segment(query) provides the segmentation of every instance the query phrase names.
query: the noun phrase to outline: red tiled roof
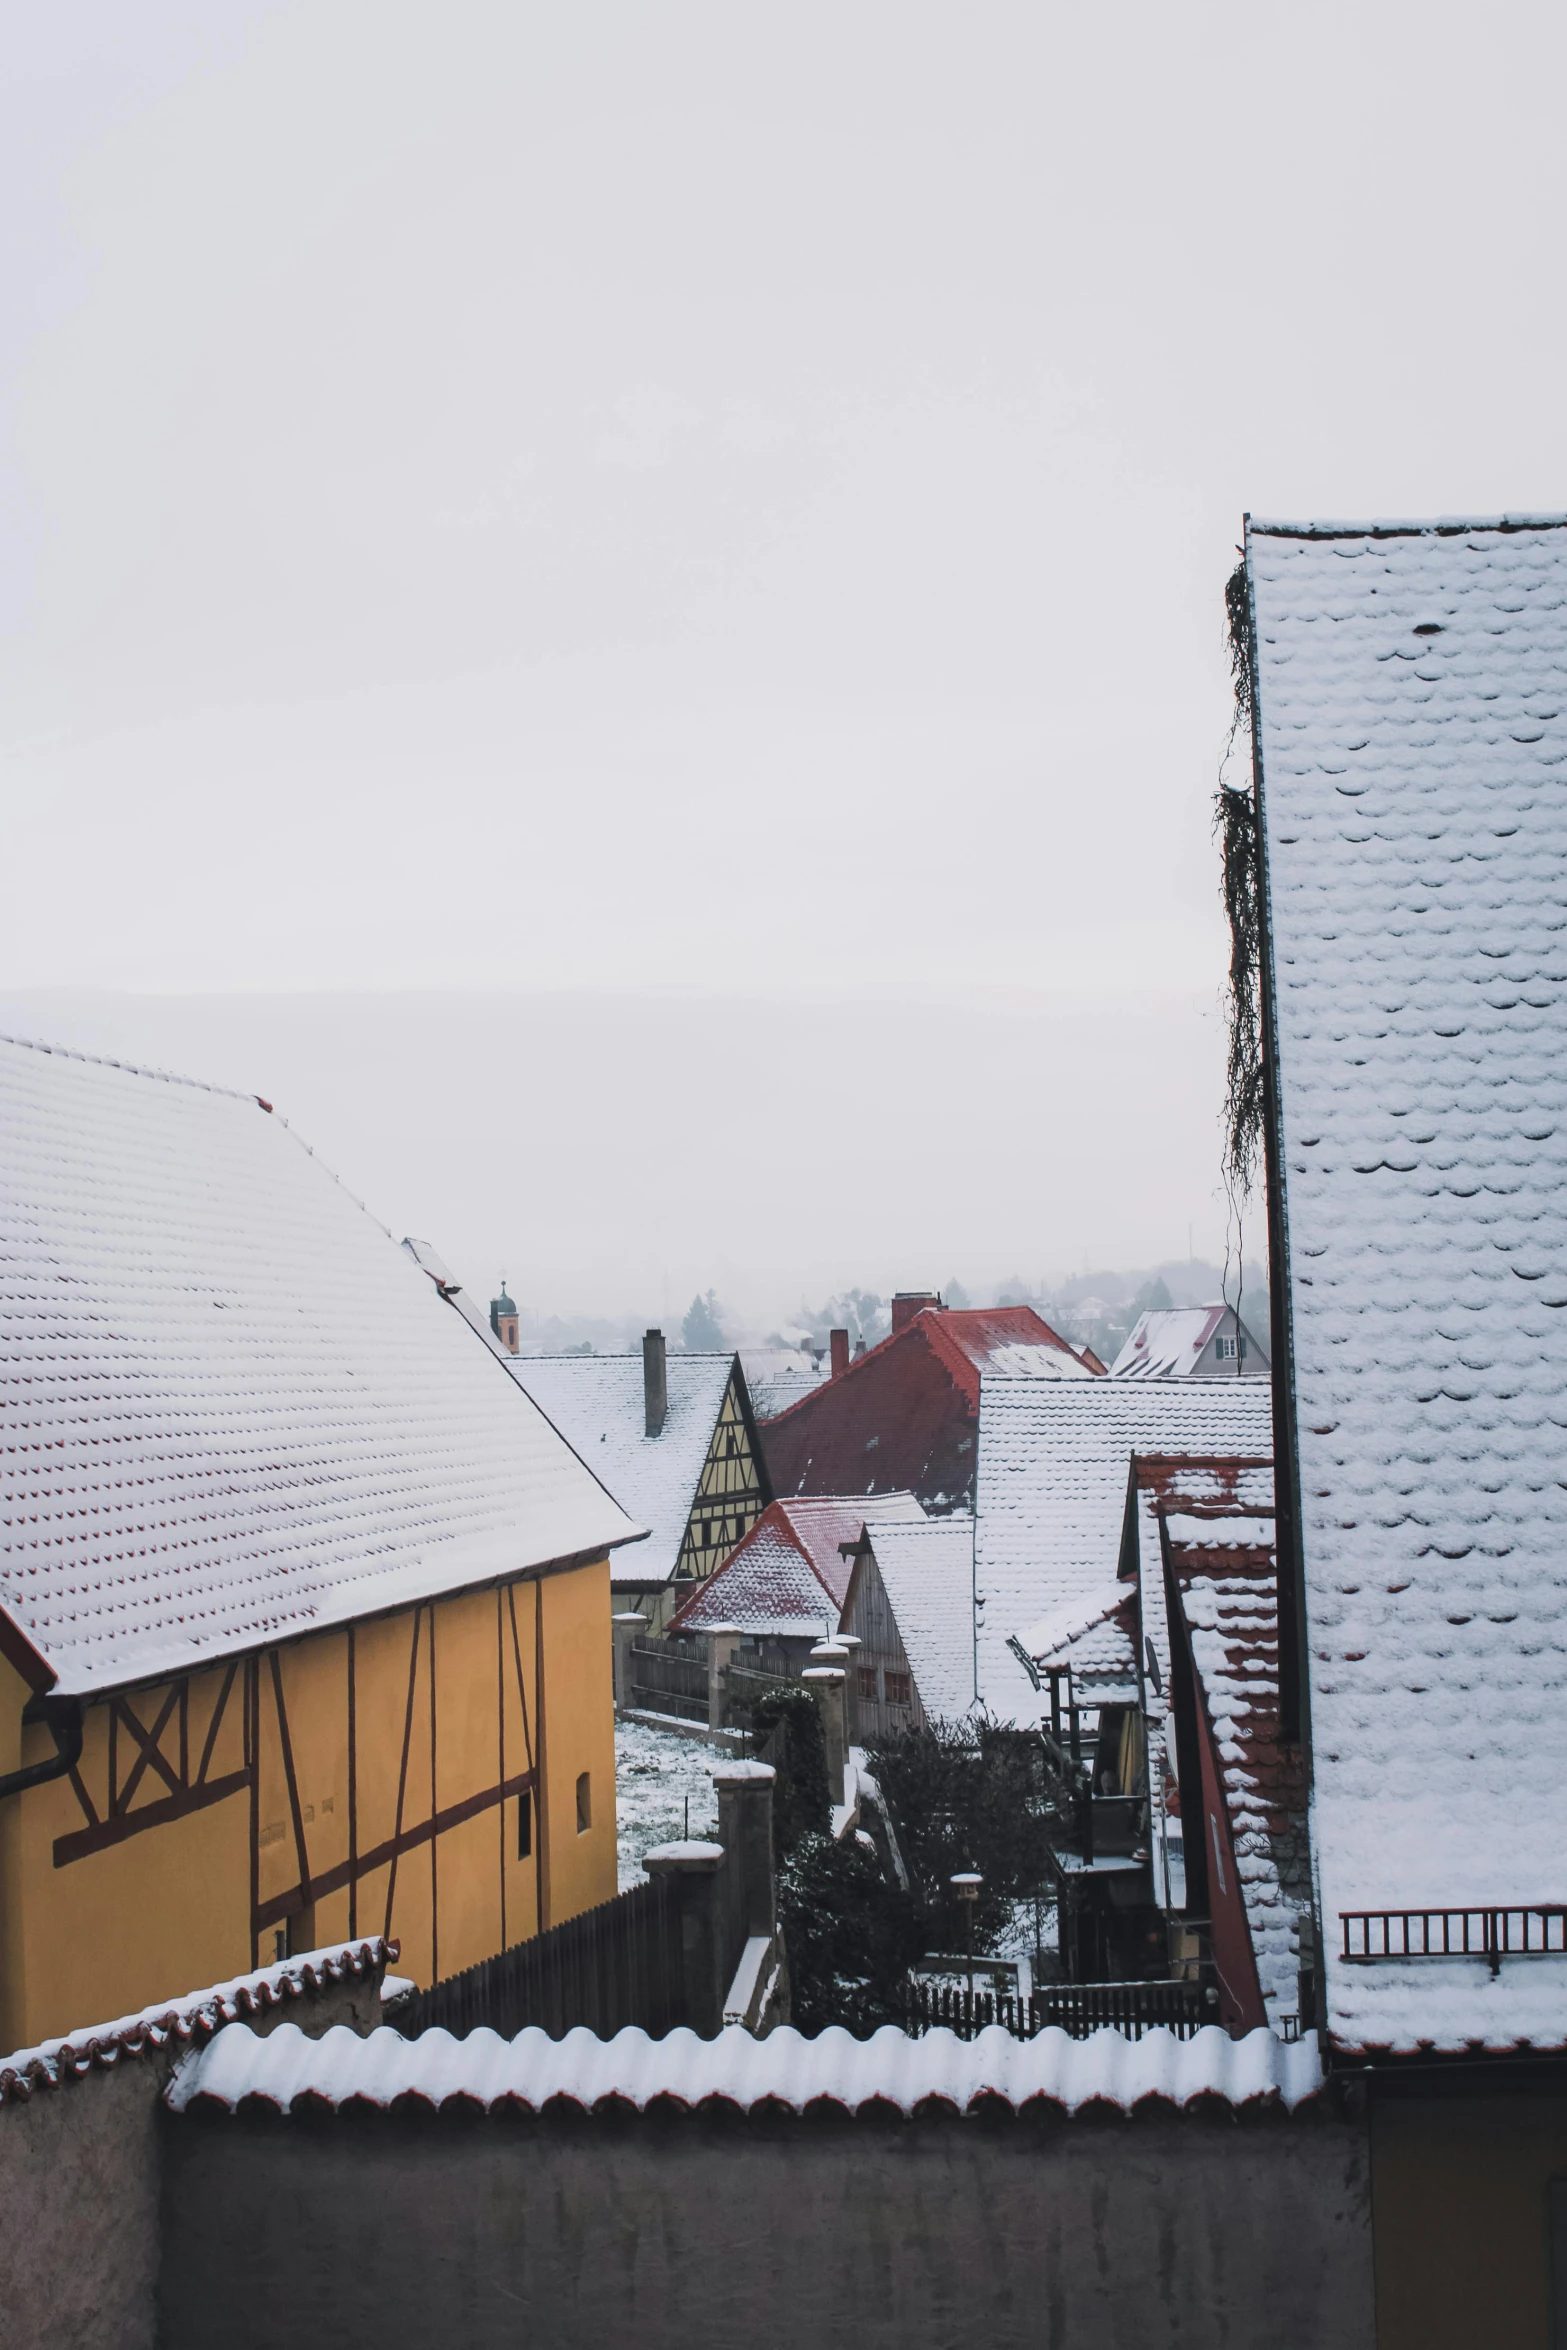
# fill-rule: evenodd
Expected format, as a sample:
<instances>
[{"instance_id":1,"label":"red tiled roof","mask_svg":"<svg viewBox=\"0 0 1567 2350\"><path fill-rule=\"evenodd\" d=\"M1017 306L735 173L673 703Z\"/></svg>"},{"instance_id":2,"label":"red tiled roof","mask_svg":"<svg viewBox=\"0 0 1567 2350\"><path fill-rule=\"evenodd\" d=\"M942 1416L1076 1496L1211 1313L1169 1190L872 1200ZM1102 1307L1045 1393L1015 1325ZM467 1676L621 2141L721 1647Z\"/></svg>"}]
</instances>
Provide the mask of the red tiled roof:
<instances>
[{"instance_id":1,"label":"red tiled roof","mask_svg":"<svg viewBox=\"0 0 1567 2350\"><path fill-rule=\"evenodd\" d=\"M813 1628L837 1620L846 1599L852 1563L841 1555L839 1545L857 1543L867 1516L866 1504L858 1498L822 1497L773 1502L759 1517L719 1571L681 1606L670 1623L672 1631L700 1631L731 1622L746 1629L796 1624ZM876 1507L883 1516L892 1504L906 1505L909 1516L920 1515L910 1496L886 1496Z\"/></svg>"},{"instance_id":2,"label":"red tiled roof","mask_svg":"<svg viewBox=\"0 0 1567 2350\"><path fill-rule=\"evenodd\" d=\"M1062 1359L1062 1376L1092 1376L1073 1349L1029 1306L957 1311L928 1309L772 1420L761 1423L759 1433L776 1493L802 1495L884 1494L912 1490L929 1510L971 1506L981 1371L1023 1370L1028 1354Z\"/></svg>"}]
</instances>

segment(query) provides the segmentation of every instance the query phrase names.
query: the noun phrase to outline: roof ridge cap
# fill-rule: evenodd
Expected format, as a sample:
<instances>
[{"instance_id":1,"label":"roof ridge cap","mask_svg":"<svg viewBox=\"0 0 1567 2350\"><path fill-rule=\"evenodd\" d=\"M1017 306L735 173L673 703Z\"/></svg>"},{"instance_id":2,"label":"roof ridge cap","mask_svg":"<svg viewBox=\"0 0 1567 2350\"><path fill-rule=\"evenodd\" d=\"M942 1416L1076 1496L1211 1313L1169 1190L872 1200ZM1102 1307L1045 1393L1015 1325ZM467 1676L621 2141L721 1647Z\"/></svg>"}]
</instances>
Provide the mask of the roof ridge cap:
<instances>
[{"instance_id":1,"label":"roof ridge cap","mask_svg":"<svg viewBox=\"0 0 1567 2350\"><path fill-rule=\"evenodd\" d=\"M167 1070L154 1068L38 1038L22 1036L0 1030L0 1043L35 1052L173 1085L182 1086L230 1099L255 1103L270 1111L271 1105L256 1093Z\"/></svg>"}]
</instances>

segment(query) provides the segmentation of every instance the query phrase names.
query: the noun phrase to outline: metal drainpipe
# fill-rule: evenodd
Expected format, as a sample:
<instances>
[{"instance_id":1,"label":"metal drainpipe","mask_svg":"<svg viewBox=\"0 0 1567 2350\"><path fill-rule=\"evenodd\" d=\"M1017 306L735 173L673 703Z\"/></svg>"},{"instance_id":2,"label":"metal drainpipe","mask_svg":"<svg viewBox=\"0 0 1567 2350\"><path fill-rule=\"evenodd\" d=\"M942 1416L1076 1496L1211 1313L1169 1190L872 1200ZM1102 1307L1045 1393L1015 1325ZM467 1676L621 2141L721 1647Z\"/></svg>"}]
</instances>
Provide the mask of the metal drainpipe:
<instances>
[{"instance_id":1,"label":"metal drainpipe","mask_svg":"<svg viewBox=\"0 0 1567 2350\"><path fill-rule=\"evenodd\" d=\"M64 1776L79 1762L83 1745L82 1703L78 1697L37 1695L30 1699L21 1716L24 1726L47 1724L58 1750L53 1757L0 1776L0 1800Z\"/></svg>"}]
</instances>

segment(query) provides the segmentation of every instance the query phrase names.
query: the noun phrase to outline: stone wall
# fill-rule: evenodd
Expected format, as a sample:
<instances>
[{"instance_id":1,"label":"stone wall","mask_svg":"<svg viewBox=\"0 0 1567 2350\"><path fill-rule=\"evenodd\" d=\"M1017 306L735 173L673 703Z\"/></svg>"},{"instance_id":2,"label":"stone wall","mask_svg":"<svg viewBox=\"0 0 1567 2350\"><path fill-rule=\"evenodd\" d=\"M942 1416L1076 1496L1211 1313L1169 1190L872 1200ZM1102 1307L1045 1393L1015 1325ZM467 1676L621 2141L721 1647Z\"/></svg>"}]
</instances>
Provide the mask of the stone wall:
<instances>
[{"instance_id":1,"label":"stone wall","mask_svg":"<svg viewBox=\"0 0 1567 2350\"><path fill-rule=\"evenodd\" d=\"M108 2070L97 2067L0 2102L0 2341L6 2350L155 2350L155 2290L160 2260L161 2092L185 2044L175 2040L163 2048L123 2049ZM255 2011L249 2027L264 2035L286 2020L315 2035L341 2023L363 2033L379 2023L382 1965L355 1978L323 1984L289 2003Z\"/></svg>"},{"instance_id":2,"label":"stone wall","mask_svg":"<svg viewBox=\"0 0 1567 2350\"><path fill-rule=\"evenodd\" d=\"M1027 2113L905 2119L831 2112L585 2112L556 2103L540 2117L407 2103L290 2118L256 2109L164 2115L163 2350L272 2350L280 2341L411 2350L605 2350L732 2350L752 2340L777 2350L1132 2350L1373 2350L1372 2283L1365 2125L1320 2115L1043 2119Z\"/></svg>"}]
</instances>

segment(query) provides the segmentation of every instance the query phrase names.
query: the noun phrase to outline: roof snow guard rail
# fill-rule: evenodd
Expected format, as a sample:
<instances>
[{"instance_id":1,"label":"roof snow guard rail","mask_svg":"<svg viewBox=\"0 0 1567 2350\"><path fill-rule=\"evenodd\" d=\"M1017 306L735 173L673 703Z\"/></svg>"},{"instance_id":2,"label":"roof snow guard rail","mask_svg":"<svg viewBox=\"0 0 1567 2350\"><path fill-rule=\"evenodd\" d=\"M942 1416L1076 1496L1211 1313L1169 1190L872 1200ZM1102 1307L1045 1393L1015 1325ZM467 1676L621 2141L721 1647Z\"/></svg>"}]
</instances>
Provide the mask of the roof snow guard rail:
<instances>
[{"instance_id":1,"label":"roof snow guard rail","mask_svg":"<svg viewBox=\"0 0 1567 2350\"><path fill-rule=\"evenodd\" d=\"M632 2026L604 2041L580 2026L558 2041L532 2026L509 2041L482 2027L460 2040L437 2028L410 2040L388 2027L362 2037L341 2026L313 2039L286 2023L264 2038L240 2027L224 2031L182 2061L164 2094L169 2108L238 2111L251 2099L288 2114L359 2108L392 2111L407 2099L435 2110L537 2113L561 2100L586 2112L718 2104L746 2112L838 2107L847 2114L1029 2112L1048 2108L1071 2116L1086 2108L1274 2108L1294 2113L1324 2087L1315 2033L1289 2045L1259 2027L1237 2041L1213 2025L1186 2041L1159 2029L1134 2042L1109 2029L1079 2041L1054 2028L1023 2044L997 2026L965 2041L943 2028L914 2040L890 2026L863 2041L835 2026L810 2039L785 2026L760 2041L738 2026L705 2040L682 2026L658 2041Z\"/></svg>"},{"instance_id":2,"label":"roof snow guard rail","mask_svg":"<svg viewBox=\"0 0 1567 2350\"><path fill-rule=\"evenodd\" d=\"M360 1942L325 1948L115 2021L78 2030L0 2059L0 2103L29 2100L36 2091L59 2088L91 2071L112 2069L121 2059L149 2056L173 2042L204 2044L225 2029L332 1986L371 1975L397 1961L399 1943L377 1935Z\"/></svg>"},{"instance_id":3,"label":"roof snow guard rail","mask_svg":"<svg viewBox=\"0 0 1567 2350\"><path fill-rule=\"evenodd\" d=\"M1344 1963L1365 1965L1412 1960L1464 1958L1486 1960L1495 1977L1504 1958L1567 1957L1567 1904L1537 1904L1493 1907L1342 1913Z\"/></svg>"}]
</instances>

